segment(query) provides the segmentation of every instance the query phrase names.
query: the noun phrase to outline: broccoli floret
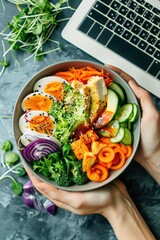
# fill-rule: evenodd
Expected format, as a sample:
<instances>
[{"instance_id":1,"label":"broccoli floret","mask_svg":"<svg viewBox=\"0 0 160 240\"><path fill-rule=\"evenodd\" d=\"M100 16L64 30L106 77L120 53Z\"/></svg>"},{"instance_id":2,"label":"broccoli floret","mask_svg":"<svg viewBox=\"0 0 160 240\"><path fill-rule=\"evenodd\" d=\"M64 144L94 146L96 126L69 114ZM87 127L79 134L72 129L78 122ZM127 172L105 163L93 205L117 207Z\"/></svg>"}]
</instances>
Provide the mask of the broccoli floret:
<instances>
[{"instance_id":1,"label":"broccoli floret","mask_svg":"<svg viewBox=\"0 0 160 240\"><path fill-rule=\"evenodd\" d=\"M76 160L78 161L74 161L74 163L73 167L71 171L73 176L72 177L73 182L78 185L82 185L88 182L87 174L86 173L82 171L82 161Z\"/></svg>"},{"instance_id":2,"label":"broccoli floret","mask_svg":"<svg viewBox=\"0 0 160 240\"><path fill-rule=\"evenodd\" d=\"M62 146L62 152L56 152L52 153L47 156L44 157L37 161L33 162L33 169L36 171L41 173L49 179L55 181L55 183L59 186L67 187L72 185L75 184L80 185L84 184L89 181L88 180L86 173L82 171L82 161L77 160L77 159L72 150L70 144L67 144Z\"/></svg>"},{"instance_id":3,"label":"broccoli floret","mask_svg":"<svg viewBox=\"0 0 160 240\"><path fill-rule=\"evenodd\" d=\"M57 173L55 177L55 179L54 179L58 186L60 186L67 187L72 185L73 184L72 179L70 175L68 176L69 175L65 172L60 172L62 173Z\"/></svg>"}]
</instances>

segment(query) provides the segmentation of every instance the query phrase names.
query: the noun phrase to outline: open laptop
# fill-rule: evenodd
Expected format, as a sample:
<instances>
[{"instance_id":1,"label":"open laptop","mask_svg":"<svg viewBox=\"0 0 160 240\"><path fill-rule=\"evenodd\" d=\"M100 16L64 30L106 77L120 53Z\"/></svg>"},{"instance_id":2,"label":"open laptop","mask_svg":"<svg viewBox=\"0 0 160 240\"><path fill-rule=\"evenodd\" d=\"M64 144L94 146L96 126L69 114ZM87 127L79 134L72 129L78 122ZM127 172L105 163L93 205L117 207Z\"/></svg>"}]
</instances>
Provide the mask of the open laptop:
<instances>
[{"instance_id":1,"label":"open laptop","mask_svg":"<svg viewBox=\"0 0 160 240\"><path fill-rule=\"evenodd\" d=\"M160 0L83 0L65 27L62 32L62 37L100 61L100 62L114 65L122 69L135 78L138 83L156 96L160 97Z\"/></svg>"}]
</instances>

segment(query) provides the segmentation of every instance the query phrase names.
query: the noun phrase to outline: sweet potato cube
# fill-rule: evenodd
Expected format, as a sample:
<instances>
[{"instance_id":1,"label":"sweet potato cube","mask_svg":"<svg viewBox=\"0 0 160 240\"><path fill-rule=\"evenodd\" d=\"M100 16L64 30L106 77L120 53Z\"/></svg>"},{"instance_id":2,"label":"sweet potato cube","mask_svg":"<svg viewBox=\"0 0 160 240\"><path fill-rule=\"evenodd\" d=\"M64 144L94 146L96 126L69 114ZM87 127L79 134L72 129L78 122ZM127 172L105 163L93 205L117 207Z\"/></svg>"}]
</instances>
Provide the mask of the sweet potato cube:
<instances>
[{"instance_id":1,"label":"sweet potato cube","mask_svg":"<svg viewBox=\"0 0 160 240\"><path fill-rule=\"evenodd\" d=\"M82 138L84 142L86 144L93 142L91 141L97 141L95 140L99 139L99 137L93 129L89 129L91 130L88 130L85 134L81 136L81 140Z\"/></svg>"},{"instance_id":2,"label":"sweet potato cube","mask_svg":"<svg viewBox=\"0 0 160 240\"><path fill-rule=\"evenodd\" d=\"M94 164L96 160L96 156L91 152L85 152L84 155L82 163L82 170L85 172L87 172Z\"/></svg>"},{"instance_id":3,"label":"sweet potato cube","mask_svg":"<svg viewBox=\"0 0 160 240\"><path fill-rule=\"evenodd\" d=\"M71 143L71 147L78 160L82 160L84 156L85 152L89 152L89 150L85 143L84 143L83 139L78 139L80 140L77 140Z\"/></svg>"}]
</instances>

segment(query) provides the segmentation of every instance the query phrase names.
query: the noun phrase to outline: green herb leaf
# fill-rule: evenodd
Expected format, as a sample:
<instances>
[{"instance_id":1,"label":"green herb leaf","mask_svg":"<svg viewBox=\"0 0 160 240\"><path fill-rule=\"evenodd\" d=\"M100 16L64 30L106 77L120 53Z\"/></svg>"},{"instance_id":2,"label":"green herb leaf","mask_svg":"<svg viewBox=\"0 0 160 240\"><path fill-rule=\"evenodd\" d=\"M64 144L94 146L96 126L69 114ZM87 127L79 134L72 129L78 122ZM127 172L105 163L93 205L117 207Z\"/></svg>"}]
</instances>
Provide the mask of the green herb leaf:
<instances>
[{"instance_id":1,"label":"green herb leaf","mask_svg":"<svg viewBox=\"0 0 160 240\"><path fill-rule=\"evenodd\" d=\"M25 175L26 175L26 171L25 171L24 167L20 167L16 169L18 171L18 175L21 177Z\"/></svg>"},{"instance_id":2,"label":"green herb leaf","mask_svg":"<svg viewBox=\"0 0 160 240\"><path fill-rule=\"evenodd\" d=\"M13 193L17 195L21 195L23 191L23 184L15 180L13 181L12 182L11 189Z\"/></svg>"},{"instance_id":3,"label":"green herb leaf","mask_svg":"<svg viewBox=\"0 0 160 240\"><path fill-rule=\"evenodd\" d=\"M7 140L3 142L2 146L2 150L5 152L11 151L13 148L13 143L12 145L11 141Z\"/></svg>"}]
</instances>

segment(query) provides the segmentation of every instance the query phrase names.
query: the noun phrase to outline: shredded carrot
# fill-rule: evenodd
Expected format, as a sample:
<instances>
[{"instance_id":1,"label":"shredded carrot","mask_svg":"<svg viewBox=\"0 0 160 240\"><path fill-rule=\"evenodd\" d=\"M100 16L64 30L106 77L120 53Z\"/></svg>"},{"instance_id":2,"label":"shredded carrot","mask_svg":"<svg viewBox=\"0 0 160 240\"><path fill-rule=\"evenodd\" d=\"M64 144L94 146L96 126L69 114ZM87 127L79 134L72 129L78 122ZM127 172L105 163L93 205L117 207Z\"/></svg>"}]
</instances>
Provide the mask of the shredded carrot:
<instances>
[{"instance_id":1,"label":"shredded carrot","mask_svg":"<svg viewBox=\"0 0 160 240\"><path fill-rule=\"evenodd\" d=\"M100 76L104 77L104 79L107 87L112 81L113 81L111 75L108 73L104 73L104 71L103 69L100 71L94 68L87 66L88 67L80 68L75 68L73 67L66 71L57 72L55 75L61 77L65 79L69 82L71 83L74 79L75 80L85 83L84 84L88 81L90 77L95 76Z\"/></svg>"}]
</instances>

